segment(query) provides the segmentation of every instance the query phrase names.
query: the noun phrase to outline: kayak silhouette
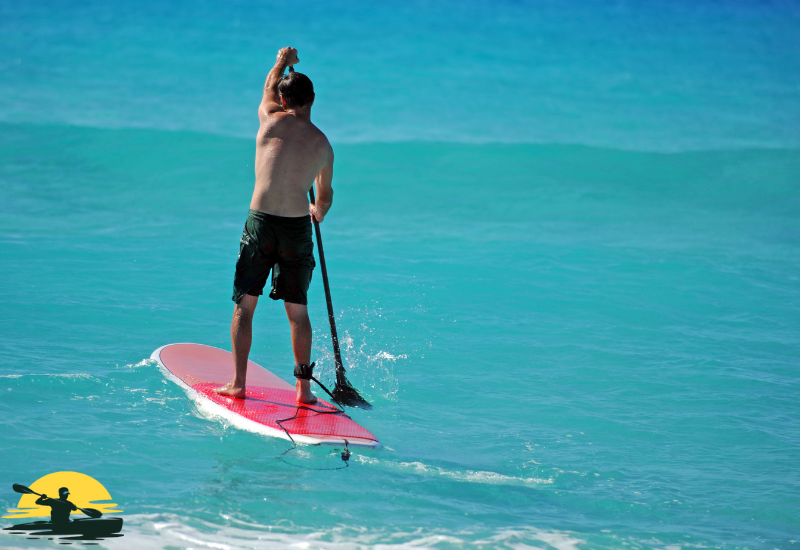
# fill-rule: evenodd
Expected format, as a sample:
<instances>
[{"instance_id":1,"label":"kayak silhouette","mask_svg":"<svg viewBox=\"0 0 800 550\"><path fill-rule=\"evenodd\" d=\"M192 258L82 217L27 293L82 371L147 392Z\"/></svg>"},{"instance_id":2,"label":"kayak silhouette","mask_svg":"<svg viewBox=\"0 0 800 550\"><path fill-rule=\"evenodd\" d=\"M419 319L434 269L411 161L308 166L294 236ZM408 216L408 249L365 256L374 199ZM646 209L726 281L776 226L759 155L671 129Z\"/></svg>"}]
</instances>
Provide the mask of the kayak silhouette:
<instances>
[{"instance_id":1,"label":"kayak silhouette","mask_svg":"<svg viewBox=\"0 0 800 550\"><path fill-rule=\"evenodd\" d=\"M41 505L50 506L52 510L50 521L38 521L14 525L3 530L16 531L38 531L32 535L81 535L91 538L110 535L121 531L123 522L122 518L102 518L102 512L92 508L80 508L68 501L67 497L70 493L66 487L62 487L59 491L59 499L48 498L47 496L33 491L27 487L17 484L13 484L13 491L23 494L33 494L41 497L35 502ZM79 510L90 517L70 520L69 515L72 510Z\"/></svg>"},{"instance_id":2,"label":"kayak silhouette","mask_svg":"<svg viewBox=\"0 0 800 550\"><path fill-rule=\"evenodd\" d=\"M108 536L120 532L122 528L123 522L123 518L83 518L71 521L67 523L58 523L50 521L38 521L27 523L14 525L3 530L10 531L24 531L29 532L33 531L31 535L41 536L52 535L82 535L88 538L92 538Z\"/></svg>"}]
</instances>

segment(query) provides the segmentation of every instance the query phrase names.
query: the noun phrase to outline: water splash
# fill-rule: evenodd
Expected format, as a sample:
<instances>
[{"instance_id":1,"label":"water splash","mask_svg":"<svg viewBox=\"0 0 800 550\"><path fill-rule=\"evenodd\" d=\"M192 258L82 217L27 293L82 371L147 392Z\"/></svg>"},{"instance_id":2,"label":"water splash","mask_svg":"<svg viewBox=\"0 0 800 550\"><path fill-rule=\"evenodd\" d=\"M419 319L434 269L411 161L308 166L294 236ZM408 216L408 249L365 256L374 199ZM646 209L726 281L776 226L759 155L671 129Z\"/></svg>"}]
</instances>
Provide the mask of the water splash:
<instances>
[{"instance_id":1,"label":"water splash","mask_svg":"<svg viewBox=\"0 0 800 550\"><path fill-rule=\"evenodd\" d=\"M372 398L376 394L389 401L396 401L399 388L399 381L395 374L396 366L409 359L409 354L404 350L397 350L398 340L402 340L402 329L391 325L391 320L386 317L382 308L375 306L371 308L353 308L343 311L337 320L337 324L340 328L340 344L344 365L351 381L360 390L365 390ZM334 359L330 343L330 334L325 330L321 329L314 334L314 349L320 374L325 383L332 383ZM390 342L393 334L395 342Z\"/></svg>"}]
</instances>

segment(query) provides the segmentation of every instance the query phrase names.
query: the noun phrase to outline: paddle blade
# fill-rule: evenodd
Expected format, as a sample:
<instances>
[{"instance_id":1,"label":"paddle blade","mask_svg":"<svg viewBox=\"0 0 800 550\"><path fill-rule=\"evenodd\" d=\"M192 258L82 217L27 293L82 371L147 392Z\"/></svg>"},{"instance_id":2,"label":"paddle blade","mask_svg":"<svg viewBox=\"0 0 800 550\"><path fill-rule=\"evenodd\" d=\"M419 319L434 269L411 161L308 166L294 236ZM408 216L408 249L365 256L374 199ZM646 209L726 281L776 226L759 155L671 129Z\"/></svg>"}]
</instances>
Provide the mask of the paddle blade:
<instances>
[{"instance_id":1,"label":"paddle blade","mask_svg":"<svg viewBox=\"0 0 800 550\"><path fill-rule=\"evenodd\" d=\"M104 514L98 510L91 508L79 508L80 511L92 518L99 518Z\"/></svg>"},{"instance_id":2,"label":"paddle blade","mask_svg":"<svg viewBox=\"0 0 800 550\"><path fill-rule=\"evenodd\" d=\"M343 373L337 371L336 384L332 393L334 398L343 405L352 407L356 407L364 409L371 409L372 407L349 382L346 378Z\"/></svg>"},{"instance_id":3,"label":"paddle blade","mask_svg":"<svg viewBox=\"0 0 800 550\"><path fill-rule=\"evenodd\" d=\"M17 484L13 484L13 490L18 493L25 494L38 494L33 491L27 487Z\"/></svg>"}]
</instances>

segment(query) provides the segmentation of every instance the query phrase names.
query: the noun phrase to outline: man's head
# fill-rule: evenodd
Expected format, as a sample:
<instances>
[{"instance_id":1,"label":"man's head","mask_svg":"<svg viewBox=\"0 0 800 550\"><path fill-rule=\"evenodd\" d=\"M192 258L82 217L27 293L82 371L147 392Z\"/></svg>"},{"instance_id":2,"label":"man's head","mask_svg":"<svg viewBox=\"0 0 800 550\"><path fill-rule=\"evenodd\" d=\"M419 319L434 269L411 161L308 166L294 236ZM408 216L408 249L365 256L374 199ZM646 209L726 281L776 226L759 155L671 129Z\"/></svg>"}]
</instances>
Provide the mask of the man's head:
<instances>
[{"instance_id":1,"label":"man's head","mask_svg":"<svg viewBox=\"0 0 800 550\"><path fill-rule=\"evenodd\" d=\"M70 493L68 489L69 488L63 487L59 489L59 498L63 500L67 498Z\"/></svg>"},{"instance_id":2,"label":"man's head","mask_svg":"<svg viewBox=\"0 0 800 550\"><path fill-rule=\"evenodd\" d=\"M306 75L296 72L291 72L282 77L278 84L278 92L285 102L285 107L289 109L299 109L305 107L309 107L313 104L315 96L312 82Z\"/></svg>"}]
</instances>

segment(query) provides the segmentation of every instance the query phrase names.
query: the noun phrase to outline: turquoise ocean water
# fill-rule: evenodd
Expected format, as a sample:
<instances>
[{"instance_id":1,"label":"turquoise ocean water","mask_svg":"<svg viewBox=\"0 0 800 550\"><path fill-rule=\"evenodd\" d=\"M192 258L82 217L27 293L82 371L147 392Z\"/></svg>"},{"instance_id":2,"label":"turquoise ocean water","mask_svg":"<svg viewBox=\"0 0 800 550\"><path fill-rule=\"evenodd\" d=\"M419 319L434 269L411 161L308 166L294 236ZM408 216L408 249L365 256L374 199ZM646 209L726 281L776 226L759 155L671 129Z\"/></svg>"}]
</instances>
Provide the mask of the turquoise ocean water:
<instances>
[{"instance_id":1,"label":"turquoise ocean water","mask_svg":"<svg viewBox=\"0 0 800 550\"><path fill-rule=\"evenodd\" d=\"M101 481L124 511L125 537L101 542L107 548L544 548L557 550L727 548L768 550L800 547L800 8L795 2L444 2L328 3L1 2L0 7L0 478L0 508L17 507L11 487L63 469L83 472ZM277 460L289 445L204 417L178 387L165 379L148 356L163 343L192 341L229 349L232 274L252 187L256 110L263 81L279 46L297 46L303 70L314 79L318 97L312 115L336 150L335 204L322 228L348 377L375 406L352 416L379 437L385 449L355 453L347 470L318 471L342 464L335 450L305 447ZM290 381L292 360L282 306L262 298L251 358ZM333 377L321 278L317 269L310 292L315 352L324 381ZM47 548L60 542L1 534L0 547Z\"/></svg>"}]
</instances>

